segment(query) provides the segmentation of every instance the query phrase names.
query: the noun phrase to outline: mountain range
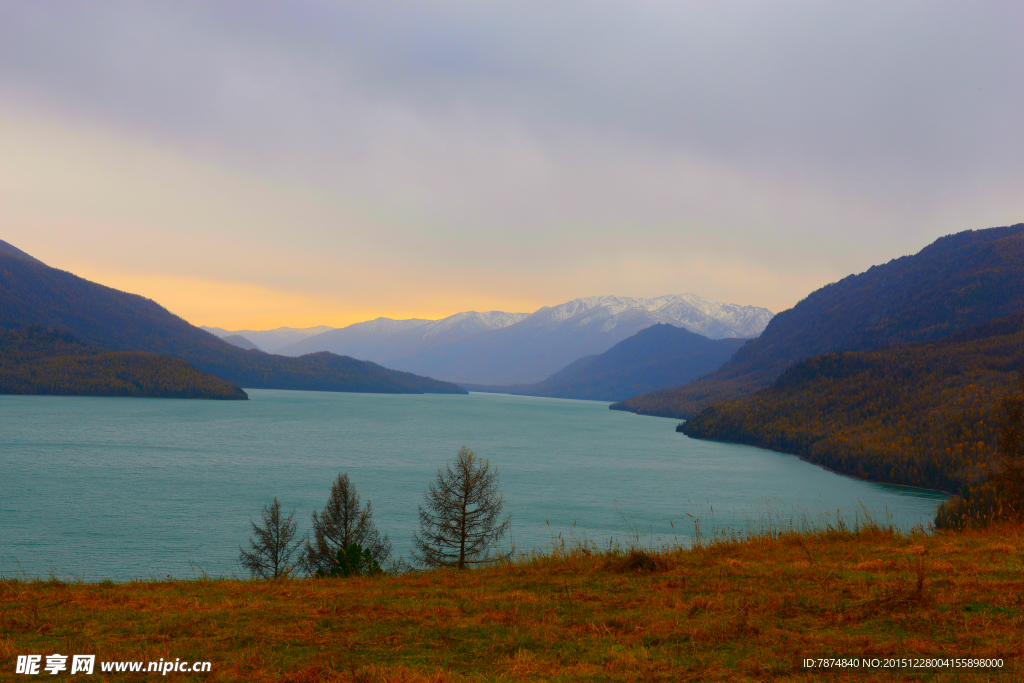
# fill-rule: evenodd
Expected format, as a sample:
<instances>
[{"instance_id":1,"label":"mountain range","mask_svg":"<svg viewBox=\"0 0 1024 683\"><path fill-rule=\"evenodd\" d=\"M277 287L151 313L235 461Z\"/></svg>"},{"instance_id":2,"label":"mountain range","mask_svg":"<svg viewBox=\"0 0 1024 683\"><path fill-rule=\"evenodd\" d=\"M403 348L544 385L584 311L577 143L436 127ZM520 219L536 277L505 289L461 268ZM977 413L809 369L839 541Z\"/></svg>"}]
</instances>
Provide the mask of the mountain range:
<instances>
[{"instance_id":1,"label":"mountain range","mask_svg":"<svg viewBox=\"0 0 1024 683\"><path fill-rule=\"evenodd\" d=\"M603 353L618 343L655 324L666 323L714 339L756 337L773 317L771 312L763 308L722 303L691 294L646 298L607 296L581 298L553 307L544 307L532 313L464 312L436 321L418 319L400 320L380 318L317 334L279 349L280 354L293 355L324 351L366 359L391 367L454 382L487 385L529 384L539 382L583 357ZM242 334L247 340L260 343L250 332L222 330L218 334Z\"/></svg>"},{"instance_id":2,"label":"mountain range","mask_svg":"<svg viewBox=\"0 0 1024 683\"><path fill-rule=\"evenodd\" d=\"M456 314L437 321L422 319L395 320L383 317L324 332L284 347L279 351L285 355L298 355L320 351L329 351L394 365L396 359L409 356L437 346L481 332L504 328L526 318L529 314L492 311L483 313L471 311Z\"/></svg>"},{"instance_id":3,"label":"mountain range","mask_svg":"<svg viewBox=\"0 0 1024 683\"><path fill-rule=\"evenodd\" d=\"M579 359L539 383L523 385L499 386L461 385L468 390L561 398L617 401L665 387L677 386L715 370L728 360L747 340L735 338L713 340L666 323L657 323L616 344L606 352Z\"/></svg>"},{"instance_id":4,"label":"mountain range","mask_svg":"<svg viewBox=\"0 0 1024 683\"><path fill-rule=\"evenodd\" d=\"M940 238L915 255L901 257L816 290L791 309L776 315L757 339L743 346L730 360L712 374L677 388L665 389L615 404L611 408L667 417L690 418L712 403L740 398L767 386L789 367L818 354L845 351L866 351L897 343L931 341L988 321L1024 312L1024 223L1011 226L963 232Z\"/></svg>"},{"instance_id":5,"label":"mountain range","mask_svg":"<svg viewBox=\"0 0 1024 683\"><path fill-rule=\"evenodd\" d=\"M0 247L0 328L11 329L34 325L69 333L86 345L110 351L141 351L168 355L188 361L195 368L243 387L393 393L467 393L460 386L408 373L393 371L376 364L328 353L318 353L296 358L273 355L254 350L243 350L191 325L151 300L103 286L46 265L4 242Z\"/></svg>"},{"instance_id":6,"label":"mountain range","mask_svg":"<svg viewBox=\"0 0 1024 683\"><path fill-rule=\"evenodd\" d=\"M763 308L724 304L691 294L644 299L620 297L589 297L531 313L463 312L438 321L377 319L340 328L281 328L266 331L207 328L215 334L196 328L144 297L114 290L50 267L6 242L0 242L0 328L12 329L32 324L69 333L90 347L112 351L140 351L182 358L199 370L245 387L356 391L464 393L457 385L420 376L426 374L478 379L480 384L519 383L556 374L549 383L528 390L611 400L702 374L727 358L740 343L713 344L705 338L671 326L679 326L730 341L758 333L773 315ZM600 359L610 348L654 324L692 336L686 343L711 346L695 354L668 347L653 352L650 338L643 337ZM265 353L273 348L288 356ZM656 374L661 383L650 384Z\"/></svg>"}]
</instances>

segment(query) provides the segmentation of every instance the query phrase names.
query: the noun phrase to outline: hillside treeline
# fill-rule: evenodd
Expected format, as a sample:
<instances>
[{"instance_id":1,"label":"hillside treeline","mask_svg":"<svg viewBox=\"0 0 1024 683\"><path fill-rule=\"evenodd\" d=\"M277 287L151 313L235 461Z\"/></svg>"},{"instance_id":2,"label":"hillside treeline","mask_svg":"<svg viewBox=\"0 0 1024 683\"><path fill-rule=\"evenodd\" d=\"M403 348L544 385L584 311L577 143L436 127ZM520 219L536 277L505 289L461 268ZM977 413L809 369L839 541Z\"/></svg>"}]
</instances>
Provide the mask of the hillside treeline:
<instances>
[{"instance_id":1,"label":"hillside treeline","mask_svg":"<svg viewBox=\"0 0 1024 683\"><path fill-rule=\"evenodd\" d=\"M789 368L770 387L745 398L712 405L677 428L690 437L741 443L792 453L838 472L882 482L958 492L983 479L998 458L998 444L1004 401L1014 392L1018 369L1024 366L1024 316L1007 317L931 343L898 344L876 351L835 353L816 356Z\"/></svg>"},{"instance_id":2,"label":"hillside treeline","mask_svg":"<svg viewBox=\"0 0 1024 683\"><path fill-rule=\"evenodd\" d=\"M157 353L99 350L85 345L69 334L45 329L39 326L30 326L22 329L0 331L0 394L138 397L226 399L246 400L248 396L240 388L215 376L200 371L184 360Z\"/></svg>"}]
</instances>

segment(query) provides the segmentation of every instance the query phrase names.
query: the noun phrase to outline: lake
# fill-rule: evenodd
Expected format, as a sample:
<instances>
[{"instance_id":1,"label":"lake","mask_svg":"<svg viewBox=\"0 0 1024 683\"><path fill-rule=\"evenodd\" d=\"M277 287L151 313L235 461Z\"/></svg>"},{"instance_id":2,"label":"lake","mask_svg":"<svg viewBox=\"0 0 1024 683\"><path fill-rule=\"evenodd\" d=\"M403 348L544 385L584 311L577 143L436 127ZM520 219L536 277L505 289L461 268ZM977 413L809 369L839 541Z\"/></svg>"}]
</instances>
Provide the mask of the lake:
<instances>
[{"instance_id":1,"label":"lake","mask_svg":"<svg viewBox=\"0 0 1024 683\"><path fill-rule=\"evenodd\" d=\"M372 500L375 523L391 537L396 555L410 556L411 536L418 524L417 507L439 468L464 444L495 465L512 520L512 538L518 550L544 550L560 538L605 546L610 542L689 542L695 516L703 529L744 525L750 520L835 517L837 509L850 521L861 504L880 519L889 515L903 528L929 523L944 494L871 483L840 476L787 455L749 447L692 440L674 431L676 421L608 410L608 403L475 393L468 395L391 395L249 390L250 402L66 397L0 396L0 574L86 580L240 575L237 549L250 538L250 523L276 495L286 511L295 510L301 533L309 529L310 512L323 506L337 473L348 472L363 501Z\"/></svg>"}]
</instances>

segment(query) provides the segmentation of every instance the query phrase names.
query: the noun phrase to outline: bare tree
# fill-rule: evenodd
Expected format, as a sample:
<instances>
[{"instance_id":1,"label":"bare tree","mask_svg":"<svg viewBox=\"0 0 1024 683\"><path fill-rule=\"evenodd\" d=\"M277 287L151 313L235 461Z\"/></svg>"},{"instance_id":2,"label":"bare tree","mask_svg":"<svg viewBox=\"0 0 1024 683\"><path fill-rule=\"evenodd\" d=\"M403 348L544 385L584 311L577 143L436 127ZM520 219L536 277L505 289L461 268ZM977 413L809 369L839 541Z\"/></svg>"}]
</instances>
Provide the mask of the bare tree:
<instances>
[{"instance_id":1,"label":"bare tree","mask_svg":"<svg viewBox=\"0 0 1024 683\"><path fill-rule=\"evenodd\" d=\"M448 463L443 471L439 467L436 482L429 485L425 498L425 506L419 506L420 530L413 537L416 558L427 567L448 567L462 570L475 565L492 563L511 556L511 551L503 554L491 552L490 546L502 538L510 528L510 516L501 516L504 499L498 492L497 472L491 468L488 460L478 458L474 452L464 446L458 451L454 466Z\"/></svg>"},{"instance_id":2,"label":"bare tree","mask_svg":"<svg viewBox=\"0 0 1024 683\"><path fill-rule=\"evenodd\" d=\"M259 576L265 579L277 579L290 575L295 568L291 557L300 549L303 539L297 537L297 524L293 521L294 511L282 519L279 500L275 497L272 504L263 508L262 516L263 526L251 521L255 538L251 536L249 540L252 552L240 548L239 563L254 576Z\"/></svg>"},{"instance_id":3,"label":"bare tree","mask_svg":"<svg viewBox=\"0 0 1024 683\"><path fill-rule=\"evenodd\" d=\"M390 557L392 545L386 534L381 535L372 521L372 509L370 500L361 508L359 496L347 473L339 474L333 485L325 507L320 513L314 511L312 515L313 538L305 544L302 562L305 569L311 575L322 569L329 571L336 562L337 552L356 544L369 551L376 562L383 565Z\"/></svg>"}]
</instances>

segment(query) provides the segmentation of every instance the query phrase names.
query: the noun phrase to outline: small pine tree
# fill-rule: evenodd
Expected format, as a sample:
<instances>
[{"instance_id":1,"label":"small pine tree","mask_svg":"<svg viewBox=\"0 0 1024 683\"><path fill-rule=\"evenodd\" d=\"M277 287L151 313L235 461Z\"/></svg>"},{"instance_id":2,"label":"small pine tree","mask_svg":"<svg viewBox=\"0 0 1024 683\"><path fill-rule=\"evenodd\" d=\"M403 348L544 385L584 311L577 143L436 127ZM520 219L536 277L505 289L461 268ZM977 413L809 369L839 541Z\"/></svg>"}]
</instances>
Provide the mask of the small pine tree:
<instances>
[{"instance_id":1,"label":"small pine tree","mask_svg":"<svg viewBox=\"0 0 1024 683\"><path fill-rule=\"evenodd\" d=\"M262 516L263 526L251 521L255 537L250 537L251 552L240 548L239 563L254 577L258 576L265 579L276 579L288 576L294 571L293 555L298 551L304 539L297 538L297 524L293 521L294 511L282 519L279 500L275 497L272 504L263 508Z\"/></svg>"},{"instance_id":2,"label":"small pine tree","mask_svg":"<svg viewBox=\"0 0 1024 683\"><path fill-rule=\"evenodd\" d=\"M318 578L344 578L352 576L372 576L382 574L383 570L373 557L371 551L363 548L357 542L338 550L333 564L328 567L322 567L313 574Z\"/></svg>"},{"instance_id":3,"label":"small pine tree","mask_svg":"<svg viewBox=\"0 0 1024 683\"><path fill-rule=\"evenodd\" d=\"M426 567L448 567L463 570L471 566L492 563L509 557L512 553L499 554L491 552L490 547L507 533L511 524L510 515L502 518L503 498L498 492L496 471L491 468L488 460L477 458L474 452L463 446L458 452L454 465L448 464L444 470L439 468L436 482L429 485L425 498L425 506L419 506L420 530L413 537L416 558Z\"/></svg>"},{"instance_id":4,"label":"small pine tree","mask_svg":"<svg viewBox=\"0 0 1024 683\"><path fill-rule=\"evenodd\" d=\"M386 534L380 534L372 520L372 509L370 500L362 507L359 496L347 473L340 473L332 486L326 505L319 513L314 511L312 515L313 538L307 542L303 551L302 565L311 576L322 568L332 566L339 551L356 544L369 551L376 562L382 565L390 558L392 545Z\"/></svg>"}]
</instances>

